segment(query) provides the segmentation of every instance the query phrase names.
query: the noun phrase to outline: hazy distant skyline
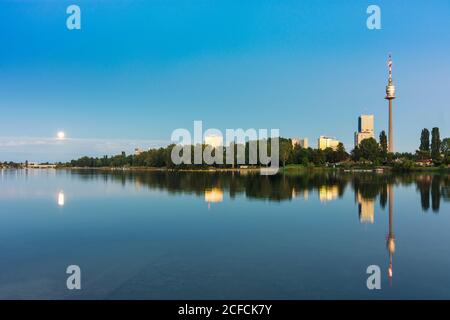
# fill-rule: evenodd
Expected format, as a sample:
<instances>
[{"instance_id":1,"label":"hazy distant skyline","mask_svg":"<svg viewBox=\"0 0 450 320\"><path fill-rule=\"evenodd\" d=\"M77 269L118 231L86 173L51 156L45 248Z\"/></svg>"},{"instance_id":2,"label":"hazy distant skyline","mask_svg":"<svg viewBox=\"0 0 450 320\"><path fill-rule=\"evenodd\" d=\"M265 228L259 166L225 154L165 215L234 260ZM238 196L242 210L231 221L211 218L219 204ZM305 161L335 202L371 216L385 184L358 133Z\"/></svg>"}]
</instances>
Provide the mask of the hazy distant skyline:
<instances>
[{"instance_id":1,"label":"hazy distant skyline","mask_svg":"<svg viewBox=\"0 0 450 320\"><path fill-rule=\"evenodd\" d=\"M440 127L442 137L449 137L450 71L450 1L268 1L180 1L141 1L1 1L0 6L0 150L0 161L64 161L84 155L95 156L133 150L135 146L147 147L167 144L174 128L193 129L193 120L202 120L205 128L279 128L282 137L307 137L313 147L320 135L333 136L344 142L348 152L353 148L353 135L360 114L373 114L375 118L375 134L387 129L388 106L384 98L387 79L387 55L392 52L394 63L394 81L397 88L397 98L394 103L395 146L397 151L413 151L418 147L421 128ZM69 31L66 27L66 6L78 4L82 11L82 30ZM366 9L371 3L381 6L382 30L366 29ZM61 129L69 139L61 143L53 140Z\"/></svg>"}]
</instances>

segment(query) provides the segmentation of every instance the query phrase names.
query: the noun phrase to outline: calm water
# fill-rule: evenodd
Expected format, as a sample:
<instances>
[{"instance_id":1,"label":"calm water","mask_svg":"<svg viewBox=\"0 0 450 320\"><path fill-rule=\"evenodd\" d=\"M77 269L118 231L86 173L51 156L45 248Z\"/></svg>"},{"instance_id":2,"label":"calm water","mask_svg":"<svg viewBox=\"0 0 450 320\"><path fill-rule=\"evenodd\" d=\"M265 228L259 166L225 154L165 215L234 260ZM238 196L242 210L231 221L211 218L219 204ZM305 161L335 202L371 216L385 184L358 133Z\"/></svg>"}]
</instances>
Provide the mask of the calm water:
<instances>
[{"instance_id":1,"label":"calm water","mask_svg":"<svg viewBox=\"0 0 450 320\"><path fill-rule=\"evenodd\" d=\"M86 171L23 170L2 170L0 177L0 298L189 299L250 299L450 298L450 180L448 175L411 175L351 174L339 173L267 176L235 174L197 173L105 173ZM66 267L72 264L80 265L82 272L82 290L69 292L66 287ZM370 265L379 265L382 273L382 289L369 291L366 286L366 268Z\"/></svg>"}]
</instances>

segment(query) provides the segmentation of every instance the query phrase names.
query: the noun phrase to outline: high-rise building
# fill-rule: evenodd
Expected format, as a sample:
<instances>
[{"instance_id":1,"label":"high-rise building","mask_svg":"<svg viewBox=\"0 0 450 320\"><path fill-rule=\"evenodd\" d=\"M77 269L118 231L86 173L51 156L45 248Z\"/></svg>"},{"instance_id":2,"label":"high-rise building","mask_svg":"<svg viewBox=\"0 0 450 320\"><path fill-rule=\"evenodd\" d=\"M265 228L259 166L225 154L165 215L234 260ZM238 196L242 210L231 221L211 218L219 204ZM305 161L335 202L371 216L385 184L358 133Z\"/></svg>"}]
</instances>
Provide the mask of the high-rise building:
<instances>
[{"instance_id":1,"label":"high-rise building","mask_svg":"<svg viewBox=\"0 0 450 320\"><path fill-rule=\"evenodd\" d=\"M325 148L330 148L334 150L336 150L340 142L340 141L331 137L321 136L320 136L318 140L318 149L323 150L327 149Z\"/></svg>"},{"instance_id":2,"label":"high-rise building","mask_svg":"<svg viewBox=\"0 0 450 320\"><path fill-rule=\"evenodd\" d=\"M388 151L390 152L394 152L393 130L393 114L392 109L393 101L395 98L395 87L393 83L392 76L392 67L393 63L391 57L391 55L389 55L388 63L389 71L389 75L388 84L386 87L386 95L385 100L386 98L389 102L389 120L388 141Z\"/></svg>"},{"instance_id":3,"label":"high-rise building","mask_svg":"<svg viewBox=\"0 0 450 320\"><path fill-rule=\"evenodd\" d=\"M303 148L308 148L309 146L308 138L293 138L292 141L292 146L293 148L297 145Z\"/></svg>"},{"instance_id":4,"label":"high-rise building","mask_svg":"<svg viewBox=\"0 0 450 320\"><path fill-rule=\"evenodd\" d=\"M372 115L360 115L358 119L358 132L355 132L355 147L359 145L363 139L374 138L374 116Z\"/></svg>"}]
</instances>

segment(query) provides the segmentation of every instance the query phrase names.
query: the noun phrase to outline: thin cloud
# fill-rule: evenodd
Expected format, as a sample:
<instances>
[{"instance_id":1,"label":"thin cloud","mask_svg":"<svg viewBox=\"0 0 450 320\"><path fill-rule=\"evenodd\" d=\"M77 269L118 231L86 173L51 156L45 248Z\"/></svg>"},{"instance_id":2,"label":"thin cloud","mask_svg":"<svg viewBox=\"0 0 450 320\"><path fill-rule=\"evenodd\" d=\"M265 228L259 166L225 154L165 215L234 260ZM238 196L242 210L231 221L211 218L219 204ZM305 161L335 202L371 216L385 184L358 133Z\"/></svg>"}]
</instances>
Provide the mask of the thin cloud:
<instances>
[{"instance_id":1,"label":"thin cloud","mask_svg":"<svg viewBox=\"0 0 450 320\"><path fill-rule=\"evenodd\" d=\"M0 161L23 161L27 160L42 161L66 161L83 156L100 156L117 154L124 151L128 154L133 153L135 148L140 148L144 150L166 146L171 142L168 140L123 139L70 138L67 138L63 140L59 140L55 138L41 137L0 137Z\"/></svg>"}]
</instances>

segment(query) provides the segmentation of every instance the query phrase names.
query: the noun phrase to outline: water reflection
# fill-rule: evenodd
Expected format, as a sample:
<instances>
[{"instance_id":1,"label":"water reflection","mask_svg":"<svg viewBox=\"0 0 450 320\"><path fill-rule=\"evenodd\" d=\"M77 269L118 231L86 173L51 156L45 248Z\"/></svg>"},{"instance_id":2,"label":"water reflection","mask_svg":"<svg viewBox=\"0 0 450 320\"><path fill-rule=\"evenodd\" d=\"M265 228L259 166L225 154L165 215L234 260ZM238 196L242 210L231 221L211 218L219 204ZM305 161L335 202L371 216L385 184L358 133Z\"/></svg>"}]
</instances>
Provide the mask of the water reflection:
<instances>
[{"instance_id":1,"label":"water reflection","mask_svg":"<svg viewBox=\"0 0 450 320\"><path fill-rule=\"evenodd\" d=\"M389 260L388 275L390 283L392 283L393 271L393 255L395 251L395 238L393 230L393 211L394 201L393 186L392 184L388 186L389 208L389 232L387 237L386 246L389 253Z\"/></svg>"},{"instance_id":2,"label":"water reflection","mask_svg":"<svg viewBox=\"0 0 450 320\"><path fill-rule=\"evenodd\" d=\"M359 219L361 223L374 223L375 207L375 202L373 198L365 198L360 191L356 192L356 200L358 204L358 209Z\"/></svg>"},{"instance_id":3,"label":"water reflection","mask_svg":"<svg viewBox=\"0 0 450 320\"><path fill-rule=\"evenodd\" d=\"M82 290L82 298L181 298L217 298L306 299L437 298L449 298L450 237L448 233L449 174L396 174L321 172L267 176L233 173L108 172L96 170L6 171L0 177L0 224L4 256L0 284L0 297L34 297L73 298L72 293L61 290L61 269L69 260L84 266L94 278L89 290ZM365 270L372 263L382 268L382 291L367 291ZM48 293L36 290L36 279L57 279L45 285L53 290ZM207 214L206 206L221 212L214 215ZM388 286L393 280L395 271L395 286ZM441 215L421 214L428 211ZM111 268L111 262L117 262L117 267ZM401 237L401 243L396 242L396 236ZM64 211L64 215L53 214Z\"/></svg>"},{"instance_id":4,"label":"water reflection","mask_svg":"<svg viewBox=\"0 0 450 320\"><path fill-rule=\"evenodd\" d=\"M223 190L219 188L212 188L210 189L206 189L205 191L204 198L206 203L207 201L208 205L208 209L212 208L211 207L211 203L223 202Z\"/></svg>"},{"instance_id":5,"label":"water reflection","mask_svg":"<svg viewBox=\"0 0 450 320\"><path fill-rule=\"evenodd\" d=\"M425 212L429 210L430 206L430 198L432 211L436 213L439 212L440 204L441 197L448 200L450 195L449 190L448 181L448 177L444 177L436 175L432 177L423 175L417 179L417 188L420 193L421 199L422 208Z\"/></svg>"},{"instance_id":6,"label":"water reflection","mask_svg":"<svg viewBox=\"0 0 450 320\"><path fill-rule=\"evenodd\" d=\"M238 173L229 174L225 173L153 172L106 172L86 170L79 171L67 171L68 175L75 175L79 178L88 180L90 179L119 182L123 185L130 184L144 188L163 190L171 194L193 194L203 197L207 203L222 202L226 193L231 200L238 196L244 196L248 198L275 201L289 201L301 197L307 200L311 193L316 193L321 202L326 202L342 198L347 187L351 187L355 195L355 200L358 205L358 216L361 223L374 223L375 203L378 199L381 208L385 208L388 201L388 189L396 185L403 186L415 185L416 189L420 195L421 206L425 212L431 207L433 212L438 213L440 208L440 201L450 201L450 180L448 174L391 174L363 173L317 172L299 175L281 174L273 176L264 176L248 173L244 174Z\"/></svg>"},{"instance_id":7,"label":"water reflection","mask_svg":"<svg viewBox=\"0 0 450 320\"><path fill-rule=\"evenodd\" d=\"M339 189L337 185L327 186L329 185L324 185L319 187L319 198L320 202L326 202L334 200L338 197L339 193Z\"/></svg>"},{"instance_id":8,"label":"water reflection","mask_svg":"<svg viewBox=\"0 0 450 320\"><path fill-rule=\"evenodd\" d=\"M376 203L378 198L380 208L385 209L388 205L388 232L386 238L386 248L388 252L388 279L392 284L393 272L393 258L396 248L395 237L393 228L394 202L394 188L413 186L420 195L421 206L424 212L430 209L435 213L439 213L441 200L450 201L450 180L448 174L424 174L420 173L406 174L353 173L329 172L301 174L281 174L273 176L264 176L248 173L243 174L239 173L226 174L222 173L186 173L154 172L150 173L126 172L103 173L86 171L69 171L83 179L103 179L107 181L118 181L124 185L131 182L140 187L145 187L167 191L171 194L189 193L204 197L210 210L212 203L219 203L224 201L224 195L228 192L230 201L239 196L253 199L275 201L290 201L300 198L308 201L310 193L316 193L320 203L326 203L343 197L345 190L349 187L353 190L359 221L361 223L373 224L375 220Z\"/></svg>"},{"instance_id":9,"label":"water reflection","mask_svg":"<svg viewBox=\"0 0 450 320\"><path fill-rule=\"evenodd\" d=\"M65 201L65 196L63 191L61 190L58 194L57 198L57 202L58 206L62 207L63 205L64 207Z\"/></svg>"},{"instance_id":10,"label":"water reflection","mask_svg":"<svg viewBox=\"0 0 450 320\"><path fill-rule=\"evenodd\" d=\"M295 186L292 190L292 197L293 199L298 198L302 198L306 200L308 200L309 196L309 191L308 189L300 190L299 191L295 189Z\"/></svg>"}]
</instances>

